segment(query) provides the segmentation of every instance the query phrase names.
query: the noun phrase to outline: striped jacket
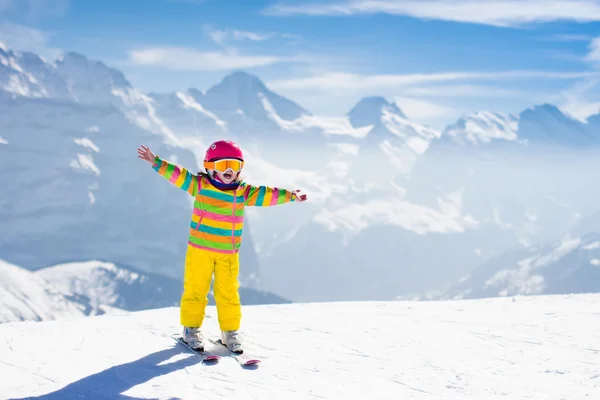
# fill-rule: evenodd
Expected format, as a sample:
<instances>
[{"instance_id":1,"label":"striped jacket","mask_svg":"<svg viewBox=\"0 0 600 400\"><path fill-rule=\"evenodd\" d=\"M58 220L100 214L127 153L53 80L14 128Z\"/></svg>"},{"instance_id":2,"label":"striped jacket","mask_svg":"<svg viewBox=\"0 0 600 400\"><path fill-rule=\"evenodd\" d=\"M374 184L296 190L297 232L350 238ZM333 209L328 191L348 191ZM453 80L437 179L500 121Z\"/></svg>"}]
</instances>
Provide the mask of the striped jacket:
<instances>
[{"instance_id":1,"label":"striped jacket","mask_svg":"<svg viewBox=\"0 0 600 400\"><path fill-rule=\"evenodd\" d=\"M254 186L243 182L234 190L221 190L214 186L207 177L199 174L194 175L184 168L168 162L157 156L153 165L153 169L170 182L194 197L189 236L189 245L203 249L223 253L237 253L241 245L245 206L272 206L296 201L296 193L283 189L273 188L266 186Z\"/></svg>"}]
</instances>

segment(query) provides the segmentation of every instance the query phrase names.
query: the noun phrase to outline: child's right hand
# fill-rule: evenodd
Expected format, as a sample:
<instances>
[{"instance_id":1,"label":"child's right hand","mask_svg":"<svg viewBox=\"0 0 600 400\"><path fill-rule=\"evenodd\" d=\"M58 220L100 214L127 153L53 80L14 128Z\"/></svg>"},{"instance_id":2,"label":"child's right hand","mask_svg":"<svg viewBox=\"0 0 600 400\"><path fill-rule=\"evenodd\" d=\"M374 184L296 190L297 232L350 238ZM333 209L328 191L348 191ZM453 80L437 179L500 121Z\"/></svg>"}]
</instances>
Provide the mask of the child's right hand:
<instances>
[{"instance_id":1,"label":"child's right hand","mask_svg":"<svg viewBox=\"0 0 600 400\"><path fill-rule=\"evenodd\" d=\"M156 157L154 153L148 148L142 145L138 150L138 158L140 158L152 164L153 164Z\"/></svg>"}]
</instances>

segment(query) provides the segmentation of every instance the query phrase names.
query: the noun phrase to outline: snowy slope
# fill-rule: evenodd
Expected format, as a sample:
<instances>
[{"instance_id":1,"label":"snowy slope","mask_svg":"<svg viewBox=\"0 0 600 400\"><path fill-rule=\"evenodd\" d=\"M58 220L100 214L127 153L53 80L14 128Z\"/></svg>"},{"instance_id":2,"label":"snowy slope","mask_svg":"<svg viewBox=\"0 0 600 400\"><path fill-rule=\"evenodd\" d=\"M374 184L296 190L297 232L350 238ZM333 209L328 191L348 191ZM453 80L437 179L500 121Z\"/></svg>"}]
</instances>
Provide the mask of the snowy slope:
<instances>
[{"instance_id":1,"label":"snowy slope","mask_svg":"<svg viewBox=\"0 0 600 400\"><path fill-rule=\"evenodd\" d=\"M67 299L61 291L56 288L49 282L33 273L7 262L0 260L0 323L12 321L31 320L35 321L83 315L83 308Z\"/></svg>"},{"instance_id":2,"label":"snowy slope","mask_svg":"<svg viewBox=\"0 0 600 400\"><path fill-rule=\"evenodd\" d=\"M566 237L561 240L527 249L505 253L491 260L473 271L439 298L473 298L524 295L587 293L595 293L600 292L600 233L591 233L580 237Z\"/></svg>"},{"instance_id":3,"label":"snowy slope","mask_svg":"<svg viewBox=\"0 0 600 400\"><path fill-rule=\"evenodd\" d=\"M488 143L496 139L511 141L517 140L518 116L482 111L466 115L461 118L455 124L450 126L444 131L444 135L446 135L458 144L464 144L469 143L473 144Z\"/></svg>"},{"instance_id":4,"label":"snowy slope","mask_svg":"<svg viewBox=\"0 0 600 400\"><path fill-rule=\"evenodd\" d=\"M305 304L245 307L243 328L248 354L262 358L262 364L258 368L242 369L233 359L223 358L217 365L201 365L198 357L174 342L169 336L179 332L177 308L138 312L121 316L107 316L37 324L17 323L0 326L0 343L4 350L0 367L0 394L9 399L133 398L172 399L303 399L310 398L333 399L359 398L370 399L513 399L578 400L600 398L597 342L600 338L600 323L596 315L600 301L599 295L584 295L448 302L406 302ZM211 337L217 333L215 309L210 307L205 329ZM40 351L30 344L41 337L53 344Z\"/></svg>"}]
</instances>

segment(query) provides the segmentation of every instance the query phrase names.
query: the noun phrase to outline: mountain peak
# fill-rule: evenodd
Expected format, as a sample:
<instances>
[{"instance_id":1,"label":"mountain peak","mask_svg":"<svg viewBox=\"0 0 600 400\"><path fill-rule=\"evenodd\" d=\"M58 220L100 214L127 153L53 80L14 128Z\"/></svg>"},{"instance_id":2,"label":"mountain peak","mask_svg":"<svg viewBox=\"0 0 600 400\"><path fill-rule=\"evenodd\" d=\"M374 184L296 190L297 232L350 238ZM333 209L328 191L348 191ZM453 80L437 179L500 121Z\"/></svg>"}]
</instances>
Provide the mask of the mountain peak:
<instances>
[{"instance_id":1,"label":"mountain peak","mask_svg":"<svg viewBox=\"0 0 600 400\"><path fill-rule=\"evenodd\" d=\"M85 56L79 53L75 52L66 52L66 53L59 57L58 60L60 62L70 62L84 64L88 62L88 58Z\"/></svg>"},{"instance_id":2,"label":"mountain peak","mask_svg":"<svg viewBox=\"0 0 600 400\"><path fill-rule=\"evenodd\" d=\"M122 72L109 67L101 61L91 60L79 53L73 52L67 52L56 60L56 65L63 77L70 81L77 81L83 87L87 89L94 87L97 89L102 88L106 89L110 94L111 88L115 87L122 88L131 88L131 84L127 80Z\"/></svg>"},{"instance_id":3,"label":"mountain peak","mask_svg":"<svg viewBox=\"0 0 600 400\"><path fill-rule=\"evenodd\" d=\"M243 71L236 71L226 76L222 81L221 84L230 85L240 88L246 88L250 89L254 91L265 91L266 88L263 82L256 76Z\"/></svg>"},{"instance_id":4,"label":"mountain peak","mask_svg":"<svg viewBox=\"0 0 600 400\"><path fill-rule=\"evenodd\" d=\"M381 96L370 96L362 99L356 104L348 114L352 126L356 128L380 123L381 117L384 110L391 112L398 115L403 118L407 118L405 115L395 103L391 103Z\"/></svg>"},{"instance_id":5,"label":"mountain peak","mask_svg":"<svg viewBox=\"0 0 600 400\"><path fill-rule=\"evenodd\" d=\"M583 146L596 143L595 136L588 131L588 127L580 121L564 113L556 106L552 104L544 103L546 104L537 105L527 109L520 114L520 119L518 135L521 138L530 141L544 142L570 146Z\"/></svg>"},{"instance_id":6,"label":"mountain peak","mask_svg":"<svg viewBox=\"0 0 600 400\"><path fill-rule=\"evenodd\" d=\"M555 105L548 103L541 104L535 105L523 111L522 115L527 114L544 115L562 119L567 119L568 117Z\"/></svg>"},{"instance_id":7,"label":"mountain peak","mask_svg":"<svg viewBox=\"0 0 600 400\"><path fill-rule=\"evenodd\" d=\"M241 71L236 71L224 77L221 82L211 87L206 93L206 95L221 93L237 93L241 96L255 95L258 93L266 93L268 91L264 84L257 76Z\"/></svg>"},{"instance_id":8,"label":"mountain peak","mask_svg":"<svg viewBox=\"0 0 600 400\"><path fill-rule=\"evenodd\" d=\"M293 120L308 113L307 111L295 103L270 91L257 76L241 71L236 71L224 77L222 81L208 90L203 97L207 108L218 114L223 112L237 114L241 111L244 115L253 117L258 120L271 119L264 107L272 107L278 116L285 120Z\"/></svg>"}]
</instances>

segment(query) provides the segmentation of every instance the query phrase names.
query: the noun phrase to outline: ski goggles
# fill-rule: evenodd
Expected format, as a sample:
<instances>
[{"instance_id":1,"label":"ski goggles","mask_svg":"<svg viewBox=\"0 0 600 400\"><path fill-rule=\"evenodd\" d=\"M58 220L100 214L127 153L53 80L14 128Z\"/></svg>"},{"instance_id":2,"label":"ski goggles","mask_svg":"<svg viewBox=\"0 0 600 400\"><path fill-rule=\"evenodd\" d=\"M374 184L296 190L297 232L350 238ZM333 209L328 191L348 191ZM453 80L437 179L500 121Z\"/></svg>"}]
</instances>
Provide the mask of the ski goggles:
<instances>
[{"instance_id":1,"label":"ski goggles","mask_svg":"<svg viewBox=\"0 0 600 400\"><path fill-rule=\"evenodd\" d=\"M220 160L210 161L204 162L205 168L219 172L225 172L230 170L234 172L238 172L242 170L244 162L238 159L218 159Z\"/></svg>"}]
</instances>

